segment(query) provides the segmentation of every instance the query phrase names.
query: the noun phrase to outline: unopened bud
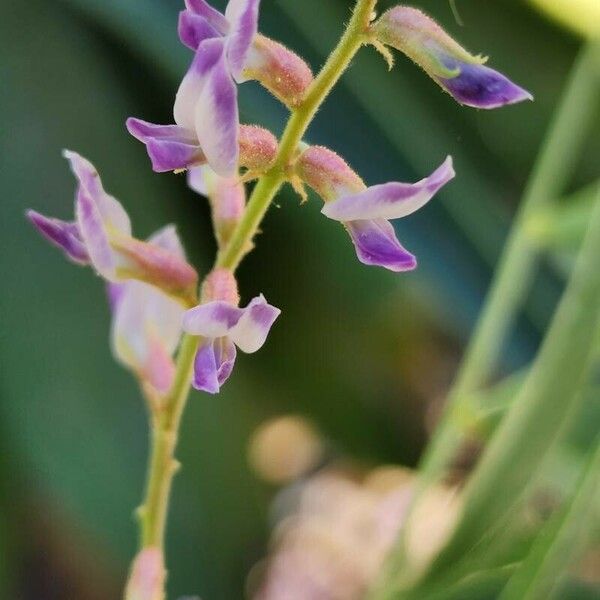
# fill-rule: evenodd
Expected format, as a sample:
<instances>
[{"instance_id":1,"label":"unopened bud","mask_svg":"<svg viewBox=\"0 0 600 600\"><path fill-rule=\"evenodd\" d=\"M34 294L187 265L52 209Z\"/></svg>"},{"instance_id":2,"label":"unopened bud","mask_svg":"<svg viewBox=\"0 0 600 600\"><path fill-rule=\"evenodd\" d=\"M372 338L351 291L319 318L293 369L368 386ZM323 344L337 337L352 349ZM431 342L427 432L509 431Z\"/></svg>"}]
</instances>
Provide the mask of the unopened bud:
<instances>
[{"instance_id":1,"label":"unopened bud","mask_svg":"<svg viewBox=\"0 0 600 600\"><path fill-rule=\"evenodd\" d=\"M110 245L114 252L116 263L116 274L118 279L137 279L153 285L159 288L169 295L191 302L195 300L198 277L197 272L185 259L166 249L154 244L138 240L132 237L114 236L110 241Z\"/></svg>"},{"instance_id":2,"label":"unopened bud","mask_svg":"<svg viewBox=\"0 0 600 600\"><path fill-rule=\"evenodd\" d=\"M313 189L326 201L330 201L345 195L353 194L363 191L366 187L359 175L337 154L328 148L320 146L311 146L300 155L295 163L294 172L296 176Z\"/></svg>"},{"instance_id":3,"label":"unopened bud","mask_svg":"<svg viewBox=\"0 0 600 600\"><path fill-rule=\"evenodd\" d=\"M278 149L278 143L276 137L269 131L261 127L253 125L241 125L239 131L239 142L240 164L250 172L258 175L267 170L272 164L276 156Z\"/></svg>"},{"instance_id":4,"label":"unopened bud","mask_svg":"<svg viewBox=\"0 0 600 600\"><path fill-rule=\"evenodd\" d=\"M258 34L255 38L244 68L244 76L248 79L255 79L284 104L289 108L294 108L300 105L304 98L307 90L313 80L313 76L311 70L304 60L283 45L265 36Z\"/></svg>"},{"instance_id":5,"label":"unopened bud","mask_svg":"<svg viewBox=\"0 0 600 600\"><path fill-rule=\"evenodd\" d=\"M239 305L239 297L237 283L233 274L230 270L222 268L217 268L207 275L202 286L202 302L205 303L216 301L222 301L227 302L235 306Z\"/></svg>"},{"instance_id":6,"label":"unopened bud","mask_svg":"<svg viewBox=\"0 0 600 600\"><path fill-rule=\"evenodd\" d=\"M430 77L462 104L478 108L489 109L532 99L531 94L513 83L502 74L484 65L488 58L471 54L446 33L435 21L418 9L404 6L397 6L385 12L371 28L375 43L391 46L401 51L427 72Z\"/></svg>"},{"instance_id":7,"label":"unopened bud","mask_svg":"<svg viewBox=\"0 0 600 600\"><path fill-rule=\"evenodd\" d=\"M165 571L163 563L163 558L160 549L155 547L151 547L143 550L137 555L132 565L126 589L125 600L164 600L164 591Z\"/></svg>"}]
</instances>

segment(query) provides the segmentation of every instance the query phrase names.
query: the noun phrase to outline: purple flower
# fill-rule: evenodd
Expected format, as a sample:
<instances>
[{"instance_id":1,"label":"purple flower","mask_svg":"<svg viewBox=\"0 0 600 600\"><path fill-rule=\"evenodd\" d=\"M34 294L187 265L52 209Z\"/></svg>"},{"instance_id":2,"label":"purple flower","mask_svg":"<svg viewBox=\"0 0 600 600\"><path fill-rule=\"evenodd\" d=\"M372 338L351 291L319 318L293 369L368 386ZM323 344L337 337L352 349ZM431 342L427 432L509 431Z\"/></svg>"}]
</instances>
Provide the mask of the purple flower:
<instances>
[{"instance_id":1,"label":"purple flower","mask_svg":"<svg viewBox=\"0 0 600 600\"><path fill-rule=\"evenodd\" d=\"M202 0L188 0L186 9L180 13L178 30L181 41L195 52L206 39L235 36L236 42L230 50L229 58L234 60L235 68L232 76L238 83L252 79L257 80L277 98L290 108L294 108L300 105L313 79L312 71L302 58L278 42L256 32L256 15L258 7L248 2L230 1L224 16ZM230 26L233 20L237 27ZM243 18L235 18L239 14Z\"/></svg>"},{"instance_id":2,"label":"purple flower","mask_svg":"<svg viewBox=\"0 0 600 600\"><path fill-rule=\"evenodd\" d=\"M197 135L195 129L190 130L178 125L157 125L132 117L126 120L127 128L131 135L145 144L154 172L163 172L183 170L207 164L207 159ZM258 126L246 125L240 125L236 140L239 150L239 164L251 172L259 174L268 169L275 157L278 147L276 138L267 130Z\"/></svg>"},{"instance_id":3,"label":"purple flower","mask_svg":"<svg viewBox=\"0 0 600 600\"><path fill-rule=\"evenodd\" d=\"M245 353L252 353L260 349L266 340L269 330L281 311L275 307L268 304L262 295L256 297L244 308L237 307L236 299L237 291L231 275L224 271L215 271L206 279L210 290L208 296L214 299L187 311L183 319L183 330L192 335L203 336L204 339L195 357L193 384L195 388L213 394L218 393L220 388L230 375L236 358L236 346Z\"/></svg>"},{"instance_id":4,"label":"purple flower","mask_svg":"<svg viewBox=\"0 0 600 600\"><path fill-rule=\"evenodd\" d=\"M380 266L395 272L411 270L417 266L416 258L403 247L398 240L390 220L408 216L422 207L455 175L450 157L428 177L414 184L394 182L367 187L356 173L335 152L323 147L309 147L299 158L296 164L296 174L300 179L319 193L325 202L322 212L325 216L343 223L349 233L356 250L358 258L363 264Z\"/></svg>"},{"instance_id":5,"label":"purple flower","mask_svg":"<svg viewBox=\"0 0 600 600\"><path fill-rule=\"evenodd\" d=\"M180 34L185 43L195 49L195 55L191 65L180 85L174 104L174 117L178 128L156 133L165 134L180 144L179 148L183 153L179 158L186 162L191 158L190 139L197 140L208 163L216 173L226 177L236 175L238 166L239 154L238 132L239 120L236 83L243 82L242 71L254 38L257 32L259 0L230 0L224 16L202 0L188 0L186 10L180 21Z\"/></svg>"},{"instance_id":6,"label":"purple flower","mask_svg":"<svg viewBox=\"0 0 600 600\"><path fill-rule=\"evenodd\" d=\"M131 280L120 283L109 283L108 292L112 315L111 338L111 345L116 359L136 374L140 380L161 395L167 393L172 384L175 368L172 356L178 346L182 332L182 321L185 310L181 304L155 287L141 281ZM175 254L185 261L185 254L173 226L167 226L153 235L148 242Z\"/></svg>"},{"instance_id":7,"label":"purple flower","mask_svg":"<svg viewBox=\"0 0 600 600\"><path fill-rule=\"evenodd\" d=\"M391 46L401 51L421 67L444 89L448 92L461 104L484 109L491 109L533 99L531 94L511 81L502 74L484 65L487 58L470 54L454 40L432 19L418 9L404 6L397 6L386 11L372 27L375 43Z\"/></svg>"},{"instance_id":8,"label":"purple flower","mask_svg":"<svg viewBox=\"0 0 600 600\"><path fill-rule=\"evenodd\" d=\"M150 242L143 242L132 237L130 219L121 204L113 197L104 191L99 175L91 163L74 152L64 150L64 156L69 160L72 170L78 181L75 203L75 220L70 222L45 216L33 210L27 211L27 216L40 233L55 246L59 247L71 261L84 265L91 264L100 276L111 282L121 281L127 279L139 279L157 286L176 297L194 298L197 281L196 271L190 266L182 255Z\"/></svg>"}]
</instances>

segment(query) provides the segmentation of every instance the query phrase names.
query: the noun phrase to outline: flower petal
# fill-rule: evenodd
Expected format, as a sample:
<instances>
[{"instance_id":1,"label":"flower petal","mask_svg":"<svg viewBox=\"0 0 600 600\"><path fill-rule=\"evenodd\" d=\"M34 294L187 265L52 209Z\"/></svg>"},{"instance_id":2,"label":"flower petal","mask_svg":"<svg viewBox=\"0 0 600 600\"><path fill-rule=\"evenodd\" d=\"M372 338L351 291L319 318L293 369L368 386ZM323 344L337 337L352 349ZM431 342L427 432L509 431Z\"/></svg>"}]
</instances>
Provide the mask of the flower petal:
<instances>
[{"instance_id":1,"label":"flower petal","mask_svg":"<svg viewBox=\"0 0 600 600\"><path fill-rule=\"evenodd\" d=\"M116 261L108 237L101 214L96 203L81 185L77 193L76 208L76 214L77 224L91 262L97 272L107 280L112 281L116 280Z\"/></svg>"},{"instance_id":2,"label":"flower petal","mask_svg":"<svg viewBox=\"0 0 600 600\"><path fill-rule=\"evenodd\" d=\"M177 125L157 125L134 118L129 118L126 122L126 126L131 135L145 144L155 172L164 172L190 168L191 166L205 163L206 159L198 143L195 133Z\"/></svg>"},{"instance_id":3,"label":"flower petal","mask_svg":"<svg viewBox=\"0 0 600 600\"><path fill-rule=\"evenodd\" d=\"M230 0L226 8L225 16L230 26L229 33L227 37L227 58L231 74L239 84L242 80L241 75L243 70L254 38L258 29L258 16L260 0Z\"/></svg>"},{"instance_id":4,"label":"flower petal","mask_svg":"<svg viewBox=\"0 0 600 600\"><path fill-rule=\"evenodd\" d=\"M194 132L178 125L164 125L156 124L132 117L126 120L126 126L130 134L140 141L146 143L152 139L170 141L188 145L197 145L198 142Z\"/></svg>"},{"instance_id":5,"label":"flower petal","mask_svg":"<svg viewBox=\"0 0 600 600\"><path fill-rule=\"evenodd\" d=\"M200 48L206 48L207 54L212 52L216 59L206 76L198 101L195 106L195 126L200 144L209 164L216 173L224 177L234 176L237 172L239 156L239 143L238 139L239 119L237 101L237 88L229 72L225 59L224 46L222 40L206 40Z\"/></svg>"},{"instance_id":6,"label":"flower petal","mask_svg":"<svg viewBox=\"0 0 600 600\"><path fill-rule=\"evenodd\" d=\"M417 267L416 258L405 249L397 239L393 226L387 220L359 220L345 223L347 229L355 246L358 259L362 264L380 266L395 272L401 272L411 270Z\"/></svg>"},{"instance_id":7,"label":"flower petal","mask_svg":"<svg viewBox=\"0 0 600 600\"><path fill-rule=\"evenodd\" d=\"M521 102L525 100L533 100L533 96L527 91L515 84L501 73L481 64L460 63L451 60L445 62L449 69L458 69L459 73L456 77L448 78L436 77L437 82L450 93L460 104L483 109L492 109Z\"/></svg>"},{"instance_id":8,"label":"flower petal","mask_svg":"<svg viewBox=\"0 0 600 600\"><path fill-rule=\"evenodd\" d=\"M181 42L189 48L195 51L198 47L200 43L206 39L217 37L221 37L221 33L214 28L205 18L189 10L180 11L178 23L178 34Z\"/></svg>"},{"instance_id":9,"label":"flower petal","mask_svg":"<svg viewBox=\"0 0 600 600\"><path fill-rule=\"evenodd\" d=\"M226 338L208 339L199 349L195 357L193 385L195 388L213 394L220 392L220 387L229 377L233 368L236 356L236 350L234 344Z\"/></svg>"},{"instance_id":10,"label":"flower petal","mask_svg":"<svg viewBox=\"0 0 600 600\"><path fill-rule=\"evenodd\" d=\"M265 342L270 329L274 322L281 313L280 309L268 304L262 294L253 299L243 311L243 314L234 327L230 330L229 335L230 339L245 353L252 353L260 349Z\"/></svg>"},{"instance_id":11,"label":"flower petal","mask_svg":"<svg viewBox=\"0 0 600 600\"><path fill-rule=\"evenodd\" d=\"M219 59L222 53L218 48L214 48L213 40L206 40L198 47L191 64L182 81L177 91L173 111L176 124L191 133L195 131L195 107L199 100L202 89L204 87L207 74L214 65Z\"/></svg>"},{"instance_id":12,"label":"flower petal","mask_svg":"<svg viewBox=\"0 0 600 600\"><path fill-rule=\"evenodd\" d=\"M154 233L147 241L151 244L158 246L171 253L185 260L186 258L185 252L175 226L171 224L165 226Z\"/></svg>"},{"instance_id":13,"label":"flower petal","mask_svg":"<svg viewBox=\"0 0 600 600\"><path fill-rule=\"evenodd\" d=\"M228 334L230 330L240 319L245 311L227 302L219 301L213 301L195 307L189 310L184 314L183 321L183 330L193 335L199 335L211 338L221 337Z\"/></svg>"},{"instance_id":14,"label":"flower petal","mask_svg":"<svg viewBox=\"0 0 600 600\"><path fill-rule=\"evenodd\" d=\"M76 263L84 265L89 263L89 257L81 237L76 223L63 221L58 219L47 217L33 210L28 210L26 214L28 218L38 231L50 242L61 249L69 259Z\"/></svg>"},{"instance_id":15,"label":"flower petal","mask_svg":"<svg viewBox=\"0 0 600 600\"><path fill-rule=\"evenodd\" d=\"M130 220L125 210L122 206L115 198L104 191L98 172L95 168L89 161L73 151L64 150L63 155L69 162L72 170L79 182L80 189L84 189L88 198L95 204L103 222L106 227L127 235L131 235L131 227Z\"/></svg>"},{"instance_id":16,"label":"flower petal","mask_svg":"<svg viewBox=\"0 0 600 600\"><path fill-rule=\"evenodd\" d=\"M163 172L176 171L190 168L194 166L200 165L206 162L206 158L198 145L193 146L171 141L161 140L149 140L146 145L148 154L151 161L153 171L158 172Z\"/></svg>"},{"instance_id":17,"label":"flower petal","mask_svg":"<svg viewBox=\"0 0 600 600\"><path fill-rule=\"evenodd\" d=\"M394 182L369 187L365 191L351 195L326 203L321 212L326 216L335 220L344 221L379 219L394 219L406 216L414 212L426 204L440 188L453 178L455 174L452 165L452 160L449 156L444 163L428 177L414 184Z\"/></svg>"},{"instance_id":18,"label":"flower petal","mask_svg":"<svg viewBox=\"0 0 600 600\"><path fill-rule=\"evenodd\" d=\"M222 35L226 35L229 30L229 25L225 16L211 6L204 0L185 0L185 4L188 10L202 17L214 28Z\"/></svg>"},{"instance_id":19,"label":"flower petal","mask_svg":"<svg viewBox=\"0 0 600 600\"><path fill-rule=\"evenodd\" d=\"M115 299L111 332L111 343L115 357L123 364L135 372L160 392L168 392L174 372L174 365L171 357L179 342L182 330L181 325L184 310L180 304L152 286L138 281L129 281L122 284L109 286L109 298Z\"/></svg>"}]
</instances>

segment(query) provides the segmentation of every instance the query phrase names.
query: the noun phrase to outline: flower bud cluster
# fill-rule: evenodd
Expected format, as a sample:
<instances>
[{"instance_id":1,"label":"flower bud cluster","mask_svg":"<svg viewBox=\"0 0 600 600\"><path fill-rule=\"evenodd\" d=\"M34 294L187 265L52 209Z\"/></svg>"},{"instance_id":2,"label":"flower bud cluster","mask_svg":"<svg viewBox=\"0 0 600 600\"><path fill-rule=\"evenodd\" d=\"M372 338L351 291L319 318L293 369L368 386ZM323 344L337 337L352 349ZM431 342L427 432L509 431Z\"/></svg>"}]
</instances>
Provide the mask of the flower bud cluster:
<instances>
[{"instance_id":1,"label":"flower bud cluster","mask_svg":"<svg viewBox=\"0 0 600 600\"><path fill-rule=\"evenodd\" d=\"M244 237L242 223L247 214L245 182L267 174L290 181L303 195L305 184L324 199L323 215L342 224L350 235L360 262L398 272L416 268L416 258L398 241L392 222L422 208L455 175L450 156L431 175L415 183L390 182L368 187L340 156L325 147L304 145L280 151L276 137L263 127L240 124L236 87L248 80L256 80L285 105L300 115L310 93L320 94L310 68L302 58L278 42L258 33L259 0L229 0L223 14L203 0L185 0L185 9L179 14L178 33L183 44L195 53L177 91L173 107L174 124L158 125L130 117L125 124L131 134L145 145L154 172L188 171L188 186L208 199L220 257L232 243L244 252L251 244L251 236ZM40 233L76 264L89 265L107 282L113 317L112 346L118 360L132 370L151 393L168 394L175 372L173 358L184 332L202 338L196 357L193 384L199 389L215 394L230 376L237 348L248 353L260 349L280 311L258 294L242 309L233 271L219 268L208 274L202 287L201 305L197 305L198 274L188 262L174 227L165 227L145 241L133 237L130 220L123 206L105 191L94 165L74 152L64 152L78 181L74 220L65 221L29 211L28 216ZM392 46L407 55L462 104L490 109L530 98L528 93L483 64L485 59L470 54L424 13L411 7L395 6L367 25L360 35L386 54Z\"/></svg>"}]
</instances>

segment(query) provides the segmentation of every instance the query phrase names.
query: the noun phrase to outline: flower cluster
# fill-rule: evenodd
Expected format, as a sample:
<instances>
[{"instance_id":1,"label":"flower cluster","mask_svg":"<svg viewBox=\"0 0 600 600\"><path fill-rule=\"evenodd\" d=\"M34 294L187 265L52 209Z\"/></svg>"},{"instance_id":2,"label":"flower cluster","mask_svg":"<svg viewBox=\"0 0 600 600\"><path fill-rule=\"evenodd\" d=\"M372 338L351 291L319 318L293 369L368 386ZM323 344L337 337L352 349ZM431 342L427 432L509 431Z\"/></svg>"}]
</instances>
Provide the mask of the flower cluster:
<instances>
[{"instance_id":1,"label":"flower cluster","mask_svg":"<svg viewBox=\"0 0 600 600\"><path fill-rule=\"evenodd\" d=\"M344 225L350 236L360 262L398 272L415 269L417 260L397 239L392 221L418 211L455 175L450 156L431 175L413 184L393 182L369 186L332 149L300 143L283 161L278 142L271 132L256 125L239 124L237 85L255 79L292 111L301 111L313 88L314 76L305 61L282 44L258 33L259 0L230 0L223 14L203 0L185 0L185 8L179 15L178 31L181 42L193 52L191 63L174 97L173 124L159 125L131 117L126 121L127 130L145 145L154 172L188 171L188 186L209 199L217 246L223 252L235 241L244 252L251 247L252 238L234 239L247 213L245 182L272 172L305 196L306 185L324 200L323 215ZM248 353L260 349L280 311L259 295L241 309L233 269L218 267L206 276L198 299L198 275L189 263L173 226L165 227L144 242L132 236L129 216L119 202L104 191L97 171L90 162L72 151L64 152L78 181L74 221L65 221L29 211L28 216L38 231L76 264L90 265L107 283L113 319L112 344L116 358L135 373L145 388L162 397L169 393L176 369L173 357L184 333L199 338L192 385L211 394L218 392L233 368L237 348ZM483 65L484 59L469 54L433 21L417 9L397 5L364 27L363 42L377 47L391 62L390 46L404 52L461 103L481 108L493 108L532 97L499 73Z\"/></svg>"}]
</instances>

